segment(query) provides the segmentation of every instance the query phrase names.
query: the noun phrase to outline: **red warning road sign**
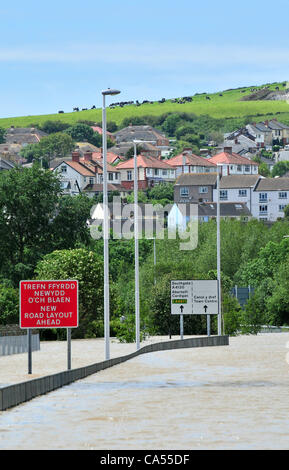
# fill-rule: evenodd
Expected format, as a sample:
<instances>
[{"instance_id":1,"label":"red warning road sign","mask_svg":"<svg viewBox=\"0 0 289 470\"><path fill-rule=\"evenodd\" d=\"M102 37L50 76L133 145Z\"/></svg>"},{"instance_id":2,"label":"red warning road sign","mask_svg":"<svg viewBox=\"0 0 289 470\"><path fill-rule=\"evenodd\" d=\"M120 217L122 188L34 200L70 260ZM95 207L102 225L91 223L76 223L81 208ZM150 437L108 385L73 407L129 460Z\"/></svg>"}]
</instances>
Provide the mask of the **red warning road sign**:
<instances>
[{"instance_id":1,"label":"red warning road sign","mask_svg":"<svg viewBox=\"0 0 289 470\"><path fill-rule=\"evenodd\" d=\"M31 281L20 281L20 328L74 328L78 327L78 280L35 280Z\"/></svg>"}]
</instances>

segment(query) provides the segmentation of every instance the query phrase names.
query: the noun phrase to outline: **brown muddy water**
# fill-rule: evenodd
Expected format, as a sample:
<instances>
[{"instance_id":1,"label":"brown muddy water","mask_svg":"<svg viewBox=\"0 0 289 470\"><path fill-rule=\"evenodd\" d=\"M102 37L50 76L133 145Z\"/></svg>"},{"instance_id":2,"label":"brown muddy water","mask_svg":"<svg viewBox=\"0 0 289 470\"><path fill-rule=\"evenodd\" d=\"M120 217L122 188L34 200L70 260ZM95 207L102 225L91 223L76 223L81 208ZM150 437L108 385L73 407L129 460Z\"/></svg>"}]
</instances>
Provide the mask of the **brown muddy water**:
<instances>
[{"instance_id":1,"label":"brown muddy water","mask_svg":"<svg viewBox=\"0 0 289 470\"><path fill-rule=\"evenodd\" d=\"M230 338L230 346L165 351L146 354L106 370L12 409L0 413L0 449L82 450L107 449L160 449L164 450L181 449L289 449L289 333L272 334Z\"/></svg>"}]
</instances>

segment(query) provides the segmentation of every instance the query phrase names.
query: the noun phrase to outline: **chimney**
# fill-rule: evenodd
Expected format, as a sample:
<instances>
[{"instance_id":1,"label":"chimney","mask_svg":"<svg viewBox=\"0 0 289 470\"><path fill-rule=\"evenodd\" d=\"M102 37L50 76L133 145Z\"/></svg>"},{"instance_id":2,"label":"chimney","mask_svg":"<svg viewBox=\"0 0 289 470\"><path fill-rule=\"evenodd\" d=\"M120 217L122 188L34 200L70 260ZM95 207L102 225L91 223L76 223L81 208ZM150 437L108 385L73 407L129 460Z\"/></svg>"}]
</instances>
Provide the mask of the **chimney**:
<instances>
[{"instance_id":1,"label":"chimney","mask_svg":"<svg viewBox=\"0 0 289 470\"><path fill-rule=\"evenodd\" d=\"M267 119L264 123L267 128L269 124L269 122Z\"/></svg>"},{"instance_id":2,"label":"chimney","mask_svg":"<svg viewBox=\"0 0 289 470\"><path fill-rule=\"evenodd\" d=\"M238 138L235 138L235 144L238 144Z\"/></svg>"},{"instance_id":3,"label":"chimney","mask_svg":"<svg viewBox=\"0 0 289 470\"><path fill-rule=\"evenodd\" d=\"M92 161L92 152L90 151L86 151L84 154L84 160L85 162Z\"/></svg>"},{"instance_id":4,"label":"chimney","mask_svg":"<svg viewBox=\"0 0 289 470\"><path fill-rule=\"evenodd\" d=\"M74 151L73 153L72 151L72 161L77 162L79 162L80 155L78 151Z\"/></svg>"},{"instance_id":5,"label":"chimney","mask_svg":"<svg viewBox=\"0 0 289 470\"><path fill-rule=\"evenodd\" d=\"M232 154L232 147L224 147L224 152L227 153Z\"/></svg>"},{"instance_id":6,"label":"chimney","mask_svg":"<svg viewBox=\"0 0 289 470\"><path fill-rule=\"evenodd\" d=\"M185 152L183 152L182 155L182 165L185 166L186 164L186 157L187 153Z\"/></svg>"}]
</instances>

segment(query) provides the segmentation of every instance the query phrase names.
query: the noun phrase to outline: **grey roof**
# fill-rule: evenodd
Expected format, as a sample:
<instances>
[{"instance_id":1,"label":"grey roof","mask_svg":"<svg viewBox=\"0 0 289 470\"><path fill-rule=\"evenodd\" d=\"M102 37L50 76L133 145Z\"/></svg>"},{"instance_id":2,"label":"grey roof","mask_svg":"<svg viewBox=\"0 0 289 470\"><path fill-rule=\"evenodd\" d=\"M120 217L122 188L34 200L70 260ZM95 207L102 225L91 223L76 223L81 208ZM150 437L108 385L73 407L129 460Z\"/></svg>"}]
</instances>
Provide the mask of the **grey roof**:
<instances>
[{"instance_id":1,"label":"grey roof","mask_svg":"<svg viewBox=\"0 0 289 470\"><path fill-rule=\"evenodd\" d=\"M221 202L220 205L220 217L230 217L249 216L251 215L250 211L245 203L229 202ZM217 203L202 203L198 205L198 213L199 217L202 216L211 216L215 217L217 214Z\"/></svg>"},{"instance_id":2,"label":"grey roof","mask_svg":"<svg viewBox=\"0 0 289 470\"><path fill-rule=\"evenodd\" d=\"M103 192L103 184L87 184L83 189L84 192ZM123 191L126 189L119 184L120 185L115 185L108 183L107 187L108 191L108 192L113 191Z\"/></svg>"},{"instance_id":3,"label":"grey roof","mask_svg":"<svg viewBox=\"0 0 289 470\"><path fill-rule=\"evenodd\" d=\"M148 125L142 126L129 126L120 130L114 133L117 142L125 142L127 141L132 142L133 139L140 140L147 140L153 143L157 141L157 139L167 139L165 135L159 131Z\"/></svg>"},{"instance_id":4,"label":"grey roof","mask_svg":"<svg viewBox=\"0 0 289 470\"><path fill-rule=\"evenodd\" d=\"M289 191L289 178L287 177L279 177L275 178L266 178L260 179L255 189L257 191Z\"/></svg>"},{"instance_id":5,"label":"grey roof","mask_svg":"<svg viewBox=\"0 0 289 470\"><path fill-rule=\"evenodd\" d=\"M13 168L14 168L15 164L12 162L6 159L0 158L0 170L9 170Z\"/></svg>"},{"instance_id":6,"label":"grey roof","mask_svg":"<svg viewBox=\"0 0 289 470\"><path fill-rule=\"evenodd\" d=\"M227 176L222 176L220 180L220 189L246 188L254 187L259 179L260 179L260 175L229 175Z\"/></svg>"},{"instance_id":7,"label":"grey roof","mask_svg":"<svg viewBox=\"0 0 289 470\"><path fill-rule=\"evenodd\" d=\"M41 138L47 136L48 134L36 128L28 127L30 128L22 128L12 127L8 129L7 128L5 135L5 142L8 143L19 143L23 144L38 143Z\"/></svg>"},{"instance_id":8,"label":"grey roof","mask_svg":"<svg viewBox=\"0 0 289 470\"><path fill-rule=\"evenodd\" d=\"M192 186L200 186L215 185L217 180L217 173L187 173L183 173L177 178L175 186L179 186L183 185Z\"/></svg>"},{"instance_id":9,"label":"grey roof","mask_svg":"<svg viewBox=\"0 0 289 470\"><path fill-rule=\"evenodd\" d=\"M220 202L220 217L230 217L251 216L250 211L245 203L237 202ZM204 202L198 204L198 217L205 217L203 216L216 217L217 215L217 202ZM196 204L185 203L177 204L180 211L183 215L190 216L190 206L193 205L195 206Z\"/></svg>"}]
</instances>

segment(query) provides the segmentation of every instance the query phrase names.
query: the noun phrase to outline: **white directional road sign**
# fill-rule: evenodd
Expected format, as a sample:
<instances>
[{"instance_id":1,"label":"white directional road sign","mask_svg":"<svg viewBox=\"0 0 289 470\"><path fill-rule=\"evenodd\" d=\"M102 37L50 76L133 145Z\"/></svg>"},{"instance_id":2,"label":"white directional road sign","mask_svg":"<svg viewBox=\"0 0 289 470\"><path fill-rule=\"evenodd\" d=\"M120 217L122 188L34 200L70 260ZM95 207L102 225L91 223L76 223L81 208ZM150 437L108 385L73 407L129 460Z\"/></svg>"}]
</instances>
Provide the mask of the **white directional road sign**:
<instances>
[{"instance_id":1,"label":"white directional road sign","mask_svg":"<svg viewBox=\"0 0 289 470\"><path fill-rule=\"evenodd\" d=\"M171 314L177 314L181 315L186 314L205 314L209 315L214 314L218 314L218 284L217 280L171 280Z\"/></svg>"}]
</instances>

